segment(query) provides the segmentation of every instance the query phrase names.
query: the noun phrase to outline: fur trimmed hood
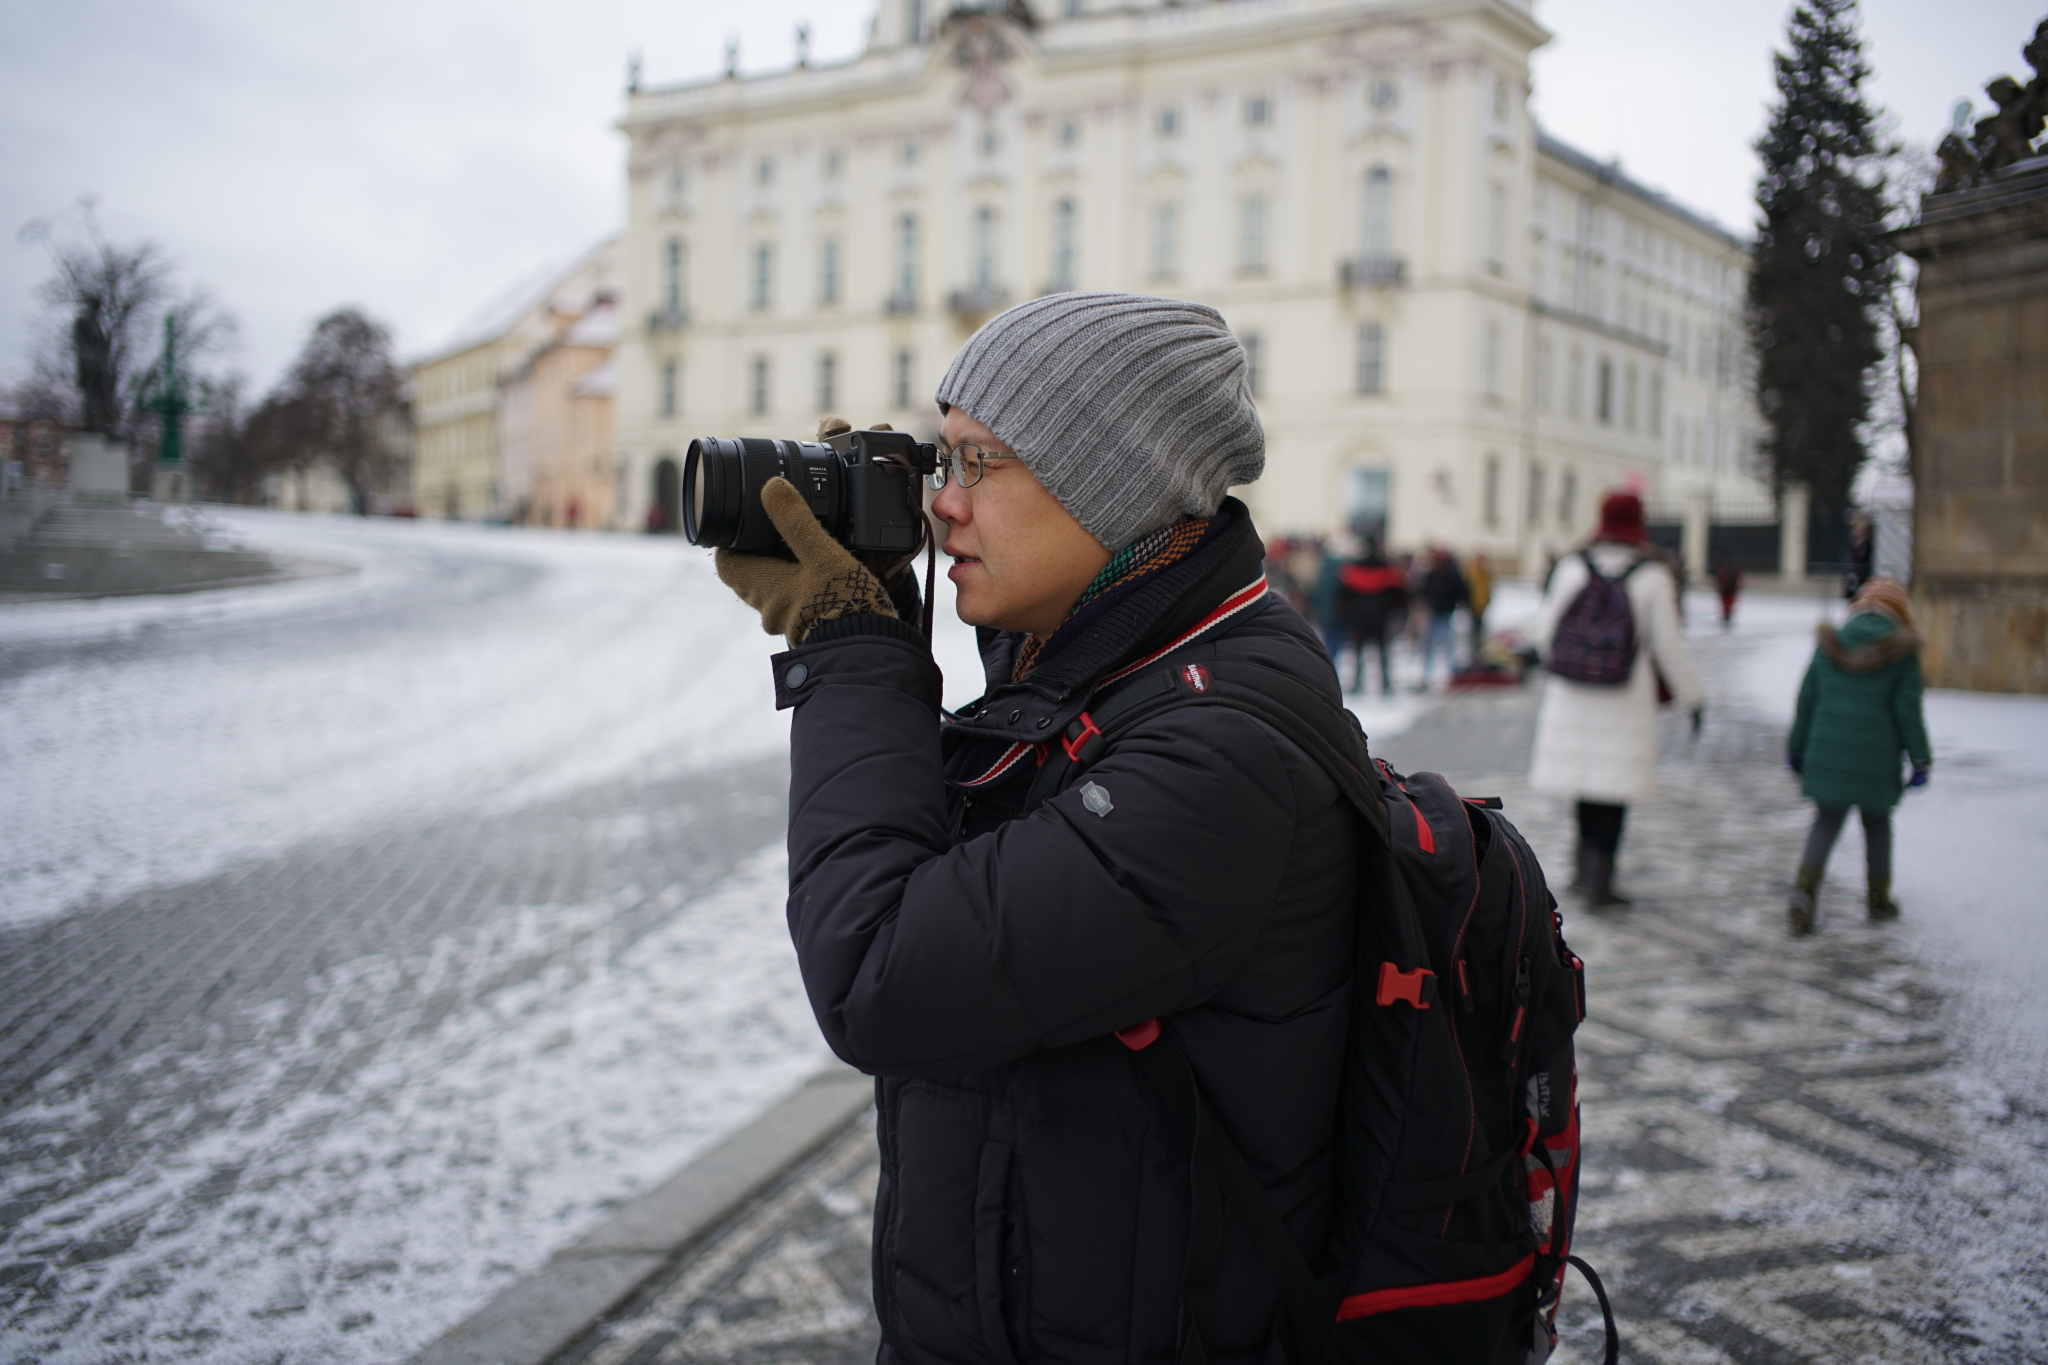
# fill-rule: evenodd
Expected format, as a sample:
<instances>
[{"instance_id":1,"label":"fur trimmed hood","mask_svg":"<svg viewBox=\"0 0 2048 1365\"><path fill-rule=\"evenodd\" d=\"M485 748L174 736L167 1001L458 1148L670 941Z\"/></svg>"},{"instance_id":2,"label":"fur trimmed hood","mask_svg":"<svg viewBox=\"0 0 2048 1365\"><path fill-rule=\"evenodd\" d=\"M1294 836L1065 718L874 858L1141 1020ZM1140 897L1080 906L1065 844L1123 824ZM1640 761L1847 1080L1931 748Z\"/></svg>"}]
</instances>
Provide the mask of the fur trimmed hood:
<instances>
[{"instance_id":1,"label":"fur trimmed hood","mask_svg":"<svg viewBox=\"0 0 2048 1365\"><path fill-rule=\"evenodd\" d=\"M1830 624L1821 624L1816 631L1819 648L1838 669L1851 674L1865 674L1877 672L1918 651L1922 643L1921 637L1911 628L1891 622L1888 616L1881 619L1894 628L1883 634L1874 636L1855 626L1860 617L1853 618L1848 630L1854 638L1848 641Z\"/></svg>"}]
</instances>

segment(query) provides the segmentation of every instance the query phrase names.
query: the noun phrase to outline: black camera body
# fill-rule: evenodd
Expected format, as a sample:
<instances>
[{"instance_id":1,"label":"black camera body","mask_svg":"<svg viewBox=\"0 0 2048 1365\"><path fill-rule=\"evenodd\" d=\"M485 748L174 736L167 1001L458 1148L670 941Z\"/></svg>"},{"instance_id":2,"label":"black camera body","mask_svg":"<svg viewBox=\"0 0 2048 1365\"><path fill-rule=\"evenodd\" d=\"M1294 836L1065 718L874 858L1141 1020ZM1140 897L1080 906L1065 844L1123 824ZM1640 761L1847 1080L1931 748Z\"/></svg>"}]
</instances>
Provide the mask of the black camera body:
<instances>
[{"instance_id":1,"label":"black camera body","mask_svg":"<svg viewBox=\"0 0 2048 1365\"><path fill-rule=\"evenodd\" d=\"M687 449L682 486L684 536L694 545L789 557L790 552L760 503L761 490L770 478L784 477L805 497L813 514L833 538L853 552L912 554L924 545L926 526L921 484L938 468L936 447L895 431L849 431L820 442L755 438L696 438Z\"/></svg>"}]
</instances>

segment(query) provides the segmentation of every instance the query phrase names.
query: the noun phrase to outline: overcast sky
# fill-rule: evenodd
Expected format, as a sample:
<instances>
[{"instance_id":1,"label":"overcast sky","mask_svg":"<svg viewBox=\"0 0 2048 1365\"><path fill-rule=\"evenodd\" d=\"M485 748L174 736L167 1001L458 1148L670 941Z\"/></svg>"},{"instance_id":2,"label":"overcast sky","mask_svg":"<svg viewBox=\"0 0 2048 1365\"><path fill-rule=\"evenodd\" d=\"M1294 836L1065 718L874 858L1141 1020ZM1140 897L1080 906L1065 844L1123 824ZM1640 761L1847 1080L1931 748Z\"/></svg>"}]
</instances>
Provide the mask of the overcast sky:
<instances>
[{"instance_id":1,"label":"overcast sky","mask_svg":"<svg viewBox=\"0 0 2048 1365\"><path fill-rule=\"evenodd\" d=\"M391 324L405 355L432 349L511 283L573 256L619 224L624 194L618 116L627 54L640 50L648 84L699 78L719 71L727 34L738 35L745 71L787 66L798 19L810 20L814 60L852 56L863 42L874 0L749 0L745 7L694 0L353 0L347 5L286 0L9 0L0 7L0 334L0 381L26 371L38 312L32 290L47 268L41 249L13 237L20 225L95 195L102 227L116 240L152 239L242 322L235 364L261 387L275 379L322 311L355 302ZM1786 0L1537 0L1537 16L1556 36L1535 58L1536 111L1550 131L1741 232L1750 224L1754 140L1770 92L1769 51L1783 39ZM1959 97L1983 102L1984 80L2022 67L2018 50L2042 15L2042 0L1864 0L1873 97L1898 115L1901 135L1931 144Z\"/></svg>"}]
</instances>

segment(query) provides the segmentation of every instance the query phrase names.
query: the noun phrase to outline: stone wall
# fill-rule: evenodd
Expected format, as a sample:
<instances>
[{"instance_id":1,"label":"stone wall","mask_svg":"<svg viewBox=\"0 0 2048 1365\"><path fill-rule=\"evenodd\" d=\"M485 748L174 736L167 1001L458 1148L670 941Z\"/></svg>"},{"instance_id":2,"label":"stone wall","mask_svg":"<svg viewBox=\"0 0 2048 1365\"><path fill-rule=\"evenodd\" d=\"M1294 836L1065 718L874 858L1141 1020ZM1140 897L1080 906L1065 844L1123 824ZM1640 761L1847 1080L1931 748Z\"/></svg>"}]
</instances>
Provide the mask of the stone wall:
<instances>
[{"instance_id":1,"label":"stone wall","mask_svg":"<svg viewBox=\"0 0 2048 1365\"><path fill-rule=\"evenodd\" d=\"M1930 685L1989 691L2048 692L2048 157L2014 166L1990 183L1925 199L1920 222L1898 234L1899 245L1921 263L1918 291L1921 319L1915 342L1920 374L1913 444L1914 517L1912 594L1927 644L1923 659Z\"/></svg>"}]
</instances>

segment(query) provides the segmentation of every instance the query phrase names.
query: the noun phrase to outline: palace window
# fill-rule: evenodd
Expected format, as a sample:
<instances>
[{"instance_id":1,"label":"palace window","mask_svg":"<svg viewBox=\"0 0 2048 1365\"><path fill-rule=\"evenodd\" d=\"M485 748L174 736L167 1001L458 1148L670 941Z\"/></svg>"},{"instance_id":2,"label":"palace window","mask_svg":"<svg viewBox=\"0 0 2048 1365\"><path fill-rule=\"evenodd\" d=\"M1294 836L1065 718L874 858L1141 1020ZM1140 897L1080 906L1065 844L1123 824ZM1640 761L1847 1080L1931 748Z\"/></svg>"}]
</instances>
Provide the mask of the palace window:
<instances>
[{"instance_id":1,"label":"palace window","mask_svg":"<svg viewBox=\"0 0 2048 1365\"><path fill-rule=\"evenodd\" d=\"M671 315L678 315L683 311L684 295L684 271L685 249L682 239L672 236L666 243L664 266L664 295L665 311Z\"/></svg>"},{"instance_id":2,"label":"palace window","mask_svg":"<svg viewBox=\"0 0 2048 1365\"><path fill-rule=\"evenodd\" d=\"M1241 198L1239 204L1238 265L1240 273L1251 275L1264 275L1268 268L1267 199L1262 195L1248 195Z\"/></svg>"},{"instance_id":3,"label":"palace window","mask_svg":"<svg viewBox=\"0 0 2048 1365\"><path fill-rule=\"evenodd\" d=\"M1599 360L1597 370L1596 415L1599 422L1604 425L1611 425L1614 419L1614 379L1613 366L1610 359L1603 357Z\"/></svg>"},{"instance_id":4,"label":"palace window","mask_svg":"<svg viewBox=\"0 0 2048 1365\"><path fill-rule=\"evenodd\" d=\"M1567 468L1562 476L1558 515L1560 526L1568 533L1576 521L1577 479L1575 468Z\"/></svg>"},{"instance_id":5,"label":"palace window","mask_svg":"<svg viewBox=\"0 0 2048 1365\"><path fill-rule=\"evenodd\" d=\"M773 183L774 176L774 163L771 157L764 156L757 159L755 167L755 178L757 185L765 187Z\"/></svg>"},{"instance_id":6,"label":"palace window","mask_svg":"<svg viewBox=\"0 0 2048 1365\"><path fill-rule=\"evenodd\" d=\"M1065 119L1060 122L1056 131L1056 138L1059 145L1063 147L1071 147L1077 144L1080 136L1080 126L1077 120L1071 119Z\"/></svg>"},{"instance_id":7,"label":"palace window","mask_svg":"<svg viewBox=\"0 0 2048 1365\"><path fill-rule=\"evenodd\" d=\"M894 406L899 409L908 409L912 404L912 385L913 355L909 349L899 349L894 356L893 397Z\"/></svg>"},{"instance_id":8,"label":"palace window","mask_svg":"<svg viewBox=\"0 0 2048 1365\"><path fill-rule=\"evenodd\" d=\"M1502 329L1497 319L1488 319L1484 325L1482 352L1482 375L1484 392L1488 398L1498 400L1501 396Z\"/></svg>"},{"instance_id":9,"label":"palace window","mask_svg":"<svg viewBox=\"0 0 2048 1365\"><path fill-rule=\"evenodd\" d=\"M1360 325L1357 332L1354 385L1356 393L1363 395L1378 395L1385 392L1385 337L1383 325L1377 321Z\"/></svg>"},{"instance_id":10,"label":"palace window","mask_svg":"<svg viewBox=\"0 0 2048 1365\"><path fill-rule=\"evenodd\" d=\"M827 179L837 179L843 171L844 161L844 155L841 149L835 147L826 149L823 158L823 174Z\"/></svg>"},{"instance_id":11,"label":"palace window","mask_svg":"<svg viewBox=\"0 0 2048 1365\"><path fill-rule=\"evenodd\" d=\"M755 245L753 253L750 294L752 307L756 310L765 310L771 307L773 294L773 244L763 242Z\"/></svg>"},{"instance_id":12,"label":"palace window","mask_svg":"<svg viewBox=\"0 0 2048 1365\"><path fill-rule=\"evenodd\" d=\"M1364 179L1361 246L1362 254L1368 258L1383 258L1391 255L1393 200L1392 174L1386 166L1374 166L1367 171Z\"/></svg>"},{"instance_id":13,"label":"palace window","mask_svg":"<svg viewBox=\"0 0 2048 1365\"><path fill-rule=\"evenodd\" d=\"M1398 87L1390 78L1373 81L1368 96L1371 105L1375 110L1389 111L1398 103L1399 94Z\"/></svg>"},{"instance_id":14,"label":"palace window","mask_svg":"<svg viewBox=\"0 0 2048 1365\"><path fill-rule=\"evenodd\" d=\"M817 389L816 404L819 412L831 412L837 405L838 371L836 354L830 350L820 352L817 361Z\"/></svg>"},{"instance_id":15,"label":"palace window","mask_svg":"<svg viewBox=\"0 0 2048 1365\"><path fill-rule=\"evenodd\" d=\"M1488 195L1486 265L1489 272L1498 275L1505 272L1507 229L1507 202L1505 189L1499 182L1489 184Z\"/></svg>"},{"instance_id":16,"label":"palace window","mask_svg":"<svg viewBox=\"0 0 2048 1365\"><path fill-rule=\"evenodd\" d=\"M1170 138L1177 137L1181 130L1181 118L1179 109L1175 106L1166 106L1157 111L1155 121L1157 135L1162 138Z\"/></svg>"},{"instance_id":17,"label":"palace window","mask_svg":"<svg viewBox=\"0 0 2048 1365\"><path fill-rule=\"evenodd\" d=\"M906 41L913 43L921 41L923 36L925 9L923 0L905 0L905 27Z\"/></svg>"},{"instance_id":18,"label":"palace window","mask_svg":"<svg viewBox=\"0 0 2048 1365\"><path fill-rule=\"evenodd\" d=\"M973 227L972 286L976 291L991 291L995 288L997 272L997 211L991 206L983 205L976 210Z\"/></svg>"},{"instance_id":19,"label":"palace window","mask_svg":"<svg viewBox=\"0 0 2048 1365\"><path fill-rule=\"evenodd\" d=\"M840 301L841 283L841 246L838 237L828 237L820 243L818 290L818 298L821 305L835 305Z\"/></svg>"},{"instance_id":20,"label":"palace window","mask_svg":"<svg viewBox=\"0 0 2048 1365\"><path fill-rule=\"evenodd\" d=\"M678 409L679 369L677 360L671 358L663 361L660 374L660 387L659 398L661 415L665 417L675 417Z\"/></svg>"},{"instance_id":21,"label":"palace window","mask_svg":"<svg viewBox=\"0 0 2048 1365\"><path fill-rule=\"evenodd\" d=\"M1177 205L1170 203L1162 203L1154 206L1151 217L1150 274L1154 280L1172 280L1178 273L1179 224Z\"/></svg>"},{"instance_id":22,"label":"palace window","mask_svg":"<svg viewBox=\"0 0 2048 1365\"><path fill-rule=\"evenodd\" d=\"M1244 333L1241 340L1246 354L1248 386L1254 399L1263 396L1264 389L1263 378L1264 374L1263 335L1256 331Z\"/></svg>"},{"instance_id":23,"label":"palace window","mask_svg":"<svg viewBox=\"0 0 2048 1365\"><path fill-rule=\"evenodd\" d=\"M897 261L895 297L906 308L916 299L918 278L918 222L915 214L900 215L897 226Z\"/></svg>"},{"instance_id":24,"label":"palace window","mask_svg":"<svg viewBox=\"0 0 2048 1365\"><path fill-rule=\"evenodd\" d=\"M1484 522L1490 529L1499 525L1499 503L1501 472L1500 458L1497 453L1489 452L1485 458L1482 507Z\"/></svg>"},{"instance_id":25,"label":"palace window","mask_svg":"<svg viewBox=\"0 0 2048 1365\"><path fill-rule=\"evenodd\" d=\"M1527 521L1530 526L1540 525L1544 494L1544 468L1541 463L1532 461L1529 467Z\"/></svg>"},{"instance_id":26,"label":"palace window","mask_svg":"<svg viewBox=\"0 0 2048 1365\"><path fill-rule=\"evenodd\" d=\"M1053 219L1051 275L1051 286L1054 291L1066 291L1076 287L1077 229L1077 207L1073 198L1061 198L1055 205Z\"/></svg>"},{"instance_id":27,"label":"palace window","mask_svg":"<svg viewBox=\"0 0 2048 1365\"><path fill-rule=\"evenodd\" d=\"M770 405L770 361L765 355L756 355L750 361L749 407L751 413L758 415L767 413Z\"/></svg>"},{"instance_id":28,"label":"palace window","mask_svg":"<svg viewBox=\"0 0 2048 1365\"><path fill-rule=\"evenodd\" d=\"M1269 124L1271 117L1271 101L1265 94L1247 97L1243 104L1243 117L1246 125L1252 127L1263 127Z\"/></svg>"}]
</instances>

